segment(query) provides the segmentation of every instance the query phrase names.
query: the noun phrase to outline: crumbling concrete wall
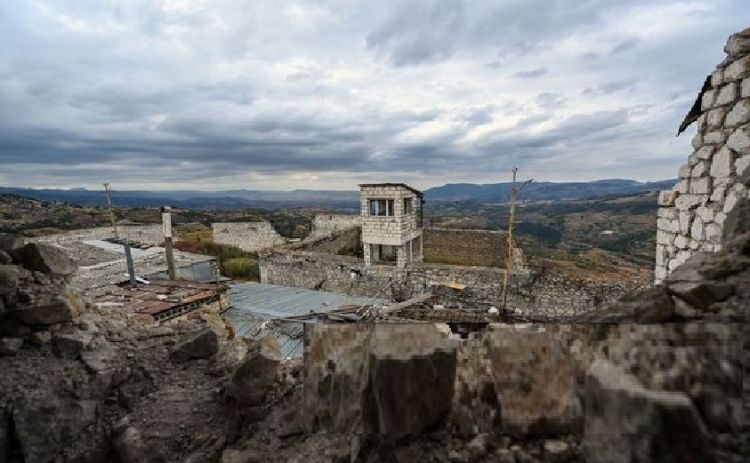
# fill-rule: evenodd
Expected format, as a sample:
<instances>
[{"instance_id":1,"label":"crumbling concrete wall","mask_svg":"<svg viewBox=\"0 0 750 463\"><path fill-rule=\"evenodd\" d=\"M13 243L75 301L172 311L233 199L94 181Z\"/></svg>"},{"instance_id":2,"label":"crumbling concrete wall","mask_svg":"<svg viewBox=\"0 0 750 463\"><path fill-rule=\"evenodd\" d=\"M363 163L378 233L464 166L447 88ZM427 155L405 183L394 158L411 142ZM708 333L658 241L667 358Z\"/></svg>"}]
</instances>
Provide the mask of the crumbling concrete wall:
<instances>
[{"instance_id":1,"label":"crumbling concrete wall","mask_svg":"<svg viewBox=\"0 0 750 463\"><path fill-rule=\"evenodd\" d=\"M698 131L692 141L694 152L679 170L679 182L670 190L661 192L659 202L655 276L657 282L662 280L696 251L719 251L727 224L737 219L730 213L740 198L748 197L748 184L750 180L750 28L730 37L724 49L727 56L710 77L708 88L700 98L700 115L697 119Z\"/></svg>"},{"instance_id":2,"label":"crumbling concrete wall","mask_svg":"<svg viewBox=\"0 0 750 463\"><path fill-rule=\"evenodd\" d=\"M254 252L271 247L285 244L288 241L278 233L269 222L260 221L258 222L232 222L212 223L213 241L218 244L234 246L249 252Z\"/></svg>"},{"instance_id":3,"label":"crumbling concrete wall","mask_svg":"<svg viewBox=\"0 0 750 463\"><path fill-rule=\"evenodd\" d=\"M312 239L331 235L335 233L356 227L361 227L362 223L362 219L361 215L342 214L321 214L315 216L313 220L311 232L307 239Z\"/></svg>"},{"instance_id":4,"label":"crumbling concrete wall","mask_svg":"<svg viewBox=\"0 0 750 463\"><path fill-rule=\"evenodd\" d=\"M455 266L437 264L415 263L403 269L383 265L365 266L363 259L298 251L292 252L268 251L261 253L259 263L262 283L329 291L362 296L392 297L403 300L449 283L463 284L467 287L455 296L455 305L476 308L500 307L504 270L498 268ZM638 280L618 281L602 281L577 279L559 275L518 272L511 276L507 307L522 316L530 316L543 318L571 316L616 299L631 290L642 286L647 282Z\"/></svg>"},{"instance_id":5,"label":"crumbling concrete wall","mask_svg":"<svg viewBox=\"0 0 750 463\"><path fill-rule=\"evenodd\" d=\"M161 224L151 224L147 225L120 225L117 227L118 237L130 241L153 246L162 246L164 239L163 231ZM111 227L97 227L94 228L70 231L58 234L44 236L33 239L34 241L49 244L63 244L69 242L92 240L105 240L115 237Z\"/></svg>"},{"instance_id":6,"label":"crumbling concrete wall","mask_svg":"<svg viewBox=\"0 0 750 463\"><path fill-rule=\"evenodd\" d=\"M459 265L493 267L505 267L508 255L507 244L507 233L499 231L450 229L438 228L425 228L423 232L424 245L423 249L425 262ZM522 261L521 250L516 248L516 258Z\"/></svg>"}]
</instances>

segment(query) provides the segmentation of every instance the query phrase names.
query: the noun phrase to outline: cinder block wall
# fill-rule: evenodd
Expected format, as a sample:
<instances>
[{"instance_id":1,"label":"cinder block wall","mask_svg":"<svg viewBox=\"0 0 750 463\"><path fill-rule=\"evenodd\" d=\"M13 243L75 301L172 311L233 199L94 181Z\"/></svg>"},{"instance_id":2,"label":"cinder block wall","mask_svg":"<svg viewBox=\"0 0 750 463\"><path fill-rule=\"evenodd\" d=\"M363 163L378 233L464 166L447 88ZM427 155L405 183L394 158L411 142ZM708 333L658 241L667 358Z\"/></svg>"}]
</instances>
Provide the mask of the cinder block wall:
<instances>
[{"instance_id":1,"label":"cinder block wall","mask_svg":"<svg viewBox=\"0 0 750 463\"><path fill-rule=\"evenodd\" d=\"M724 49L727 56L716 68L710 78L710 88L703 94L700 104L701 114L697 121L697 133L692 140L694 151L679 171L679 181L671 190L661 191L659 198L655 275L656 283L660 281L697 251L719 251L724 233L736 219L737 210L735 206L741 198L748 197L748 185L750 181L750 27L730 37Z\"/></svg>"}]
</instances>

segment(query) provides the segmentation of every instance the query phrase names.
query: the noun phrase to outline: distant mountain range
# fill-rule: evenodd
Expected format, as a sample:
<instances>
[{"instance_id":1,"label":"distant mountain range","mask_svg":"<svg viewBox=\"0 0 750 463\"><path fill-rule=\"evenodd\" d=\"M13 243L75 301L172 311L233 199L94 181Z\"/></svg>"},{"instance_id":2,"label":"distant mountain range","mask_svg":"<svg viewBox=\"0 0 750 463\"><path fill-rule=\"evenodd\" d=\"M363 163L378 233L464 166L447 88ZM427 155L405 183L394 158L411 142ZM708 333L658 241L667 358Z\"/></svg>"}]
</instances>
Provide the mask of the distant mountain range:
<instances>
[{"instance_id":1,"label":"distant mountain range","mask_svg":"<svg viewBox=\"0 0 750 463\"><path fill-rule=\"evenodd\" d=\"M234 190L210 192L195 190L173 190L157 191L135 190L114 190L111 197L115 205L133 207L151 207L167 205L190 209L229 209L258 208L271 209L305 207L321 207L352 210L358 209L358 190L304 190L282 191L254 190ZM519 198L524 201L550 201L570 199L581 199L613 195L624 195L671 188L677 180L668 180L653 182L641 182L619 179L610 179L590 182L533 182L525 186ZM429 202L503 202L509 200L512 185L508 183L484 184L459 183L434 187L425 191L425 199ZM50 202L65 202L89 206L102 206L106 204L106 197L103 191L82 189L41 189L0 187L0 194L12 194Z\"/></svg>"}]
</instances>

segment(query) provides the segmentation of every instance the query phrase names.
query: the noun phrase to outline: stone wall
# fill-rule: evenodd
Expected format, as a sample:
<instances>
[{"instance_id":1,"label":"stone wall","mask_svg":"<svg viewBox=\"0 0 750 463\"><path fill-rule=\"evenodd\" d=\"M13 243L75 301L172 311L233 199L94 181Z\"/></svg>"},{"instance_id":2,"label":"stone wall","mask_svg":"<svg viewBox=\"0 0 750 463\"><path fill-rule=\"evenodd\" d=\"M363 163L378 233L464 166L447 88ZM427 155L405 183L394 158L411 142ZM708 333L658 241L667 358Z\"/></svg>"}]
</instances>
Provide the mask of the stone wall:
<instances>
[{"instance_id":1,"label":"stone wall","mask_svg":"<svg viewBox=\"0 0 750 463\"><path fill-rule=\"evenodd\" d=\"M505 267L507 258L507 233L498 231L478 230L466 230L431 228L425 228L423 232L424 245L423 249L425 262L475 266L496 267Z\"/></svg>"},{"instance_id":2,"label":"stone wall","mask_svg":"<svg viewBox=\"0 0 750 463\"><path fill-rule=\"evenodd\" d=\"M502 285L504 270L497 268L457 266L421 263L414 263L404 268L380 265L365 266L364 261L353 257L326 255L301 251L283 252L269 250L260 254L259 263L262 283L323 290L347 294L404 300L430 290L442 291L446 284L458 283L467 286L462 290L455 292L447 290L449 300L455 307L485 308L501 306ZM526 271L514 273L511 277L507 307L519 315L543 318L550 317L563 317L577 314L615 299L631 290L642 286L647 282L638 280L618 281L581 280L560 275L538 274Z\"/></svg>"},{"instance_id":3,"label":"stone wall","mask_svg":"<svg viewBox=\"0 0 750 463\"><path fill-rule=\"evenodd\" d=\"M52 244L62 244L70 242L90 240L106 240L114 237L113 231L111 227L98 227L94 228L70 231L58 234L43 236L32 239L37 242ZM162 246L164 238L161 224L150 224L148 225L130 225L126 226L120 225L117 228L118 236L126 240L153 246Z\"/></svg>"},{"instance_id":4,"label":"stone wall","mask_svg":"<svg viewBox=\"0 0 750 463\"><path fill-rule=\"evenodd\" d=\"M362 223L362 217L359 215L343 214L323 214L314 216L311 232L307 239L312 239L332 235L337 232L356 227L361 227Z\"/></svg>"},{"instance_id":5,"label":"stone wall","mask_svg":"<svg viewBox=\"0 0 750 463\"><path fill-rule=\"evenodd\" d=\"M238 222L216 223L211 224L213 236L213 241L218 244L234 246L249 252L253 252L279 245L283 245L288 241L278 233L269 222L261 221L259 222Z\"/></svg>"},{"instance_id":6,"label":"stone wall","mask_svg":"<svg viewBox=\"0 0 750 463\"><path fill-rule=\"evenodd\" d=\"M679 170L679 182L670 190L660 192L659 201L655 278L658 283L697 251L719 251L728 225L737 220L735 206L740 199L748 196L748 185L750 181L750 27L730 37L724 49L727 56L710 77L707 89L700 98L700 116L697 120L697 132L692 141L694 152Z\"/></svg>"}]
</instances>

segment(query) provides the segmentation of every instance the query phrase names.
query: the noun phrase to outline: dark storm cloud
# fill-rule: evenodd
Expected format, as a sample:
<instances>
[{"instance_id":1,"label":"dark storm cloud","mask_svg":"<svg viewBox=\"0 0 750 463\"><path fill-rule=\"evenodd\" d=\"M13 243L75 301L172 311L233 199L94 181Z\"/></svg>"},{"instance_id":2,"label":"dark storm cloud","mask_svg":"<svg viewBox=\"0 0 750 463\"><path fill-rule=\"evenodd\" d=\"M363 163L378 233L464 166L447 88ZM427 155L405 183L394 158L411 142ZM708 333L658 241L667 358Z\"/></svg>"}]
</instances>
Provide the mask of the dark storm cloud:
<instances>
[{"instance_id":1,"label":"dark storm cloud","mask_svg":"<svg viewBox=\"0 0 750 463\"><path fill-rule=\"evenodd\" d=\"M105 178L142 185L252 186L245 183L260 178L258 187L289 186L351 187L353 177L371 176L382 180L396 172L457 181L477 180L511 163L558 177L642 175L644 162L664 169L666 157L678 166L690 141L672 138L675 124L689 107L703 77L720 58L725 37L750 21L743 2L736 0L712 2L592 1L587 2L416 0L356 4L339 0L302 3L284 0L270 2L174 0L50 1L0 3L0 27L4 31L0 56L0 184L38 186L98 184ZM671 176L674 168L652 175ZM585 170L576 160L585 159Z\"/></svg>"},{"instance_id":2,"label":"dark storm cloud","mask_svg":"<svg viewBox=\"0 0 750 463\"><path fill-rule=\"evenodd\" d=\"M526 71L521 71L514 74L513 76L519 78L532 78L539 77L547 73L547 69L543 68L539 68Z\"/></svg>"}]
</instances>

